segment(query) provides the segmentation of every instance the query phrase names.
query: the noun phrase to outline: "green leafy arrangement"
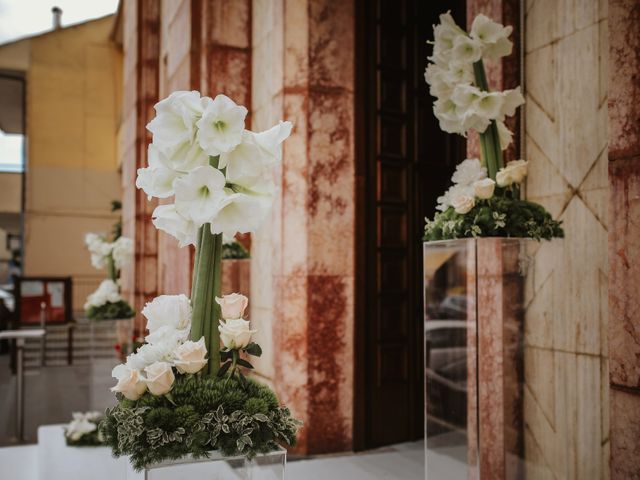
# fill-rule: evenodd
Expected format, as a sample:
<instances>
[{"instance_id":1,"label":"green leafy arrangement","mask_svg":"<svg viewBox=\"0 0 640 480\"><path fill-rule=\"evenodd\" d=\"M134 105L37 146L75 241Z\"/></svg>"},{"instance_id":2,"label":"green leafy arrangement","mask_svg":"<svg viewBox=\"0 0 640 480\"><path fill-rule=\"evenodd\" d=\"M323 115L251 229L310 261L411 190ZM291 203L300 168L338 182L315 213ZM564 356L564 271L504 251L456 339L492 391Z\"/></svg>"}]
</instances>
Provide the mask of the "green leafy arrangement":
<instances>
[{"instance_id":1,"label":"green leafy arrangement","mask_svg":"<svg viewBox=\"0 0 640 480\"><path fill-rule=\"evenodd\" d=\"M65 442L67 446L76 447L89 447L102 446L104 443L104 439L100 431L99 426L103 416L100 412L95 411L86 413L78 412L73 413L73 419L64 429Z\"/></svg>"},{"instance_id":2,"label":"green leafy arrangement","mask_svg":"<svg viewBox=\"0 0 640 480\"><path fill-rule=\"evenodd\" d=\"M90 305L86 311L86 314L89 319L96 320L129 319L135 316L135 312L131 306L124 300L120 300L116 302L108 302L100 306Z\"/></svg>"},{"instance_id":3,"label":"green leafy arrangement","mask_svg":"<svg viewBox=\"0 0 640 480\"><path fill-rule=\"evenodd\" d=\"M478 200L473 208L468 212L464 214L457 213L453 207L449 207L443 212L436 214L433 220L426 220L424 241L432 241L471 237L517 237L549 240L555 237L563 237L564 233L560 222L553 219L549 213L539 204L503 196L495 196L488 199Z\"/></svg>"},{"instance_id":4,"label":"green leafy arrangement","mask_svg":"<svg viewBox=\"0 0 640 480\"><path fill-rule=\"evenodd\" d=\"M100 434L98 428L95 431L85 434L78 440L74 440L70 438L65 436L66 444L67 446L78 447L90 447L103 446L103 442L102 435Z\"/></svg>"},{"instance_id":5,"label":"green leafy arrangement","mask_svg":"<svg viewBox=\"0 0 640 480\"><path fill-rule=\"evenodd\" d=\"M300 422L291 417L289 410L285 407L281 407L275 394L267 387L251 379L238 380L230 377L213 377L198 374L177 376L170 394L159 396L147 392L136 401L128 400L121 394L117 394L119 404L108 410L99 430L105 438L105 444L111 447L115 456L130 455L133 467L139 471L146 465L177 458L189 454L194 458L206 458L211 450L220 450L225 456L242 455L252 458L258 454L273 451L281 443L293 446L296 441L296 433Z\"/></svg>"},{"instance_id":6,"label":"green leafy arrangement","mask_svg":"<svg viewBox=\"0 0 640 480\"><path fill-rule=\"evenodd\" d=\"M236 241L232 241L234 242L224 243L222 247L222 259L246 259L250 257L249 253L245 247L240 243Z\"/></svg>"}]
</instances>

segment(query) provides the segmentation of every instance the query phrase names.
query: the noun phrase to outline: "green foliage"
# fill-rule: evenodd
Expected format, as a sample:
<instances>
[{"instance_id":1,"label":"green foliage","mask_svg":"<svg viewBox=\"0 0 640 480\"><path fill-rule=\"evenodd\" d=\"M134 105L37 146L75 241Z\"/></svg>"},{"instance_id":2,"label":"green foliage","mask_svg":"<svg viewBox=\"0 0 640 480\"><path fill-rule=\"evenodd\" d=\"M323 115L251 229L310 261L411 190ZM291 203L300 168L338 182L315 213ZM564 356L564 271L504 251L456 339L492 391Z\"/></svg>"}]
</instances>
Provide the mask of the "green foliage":
<instances>
[{"instance_id":1,"label":"green foliage","mask_svg":"<svg viewBox=\"0 0 640 480\"><path fill-rule=\"evenodd\" d=\"M108 302L101 306L92 306L87 309L86 313L88 318L94 320L126 319L135 316L135 312L131 306L124 300L121 300L117 302Z\"/></svg>"},{"instance_id":2,"label":"green foliage","mask_svg":"<svg viewBox=\"0 0 640 480\"><path fill-rule=\"evenodd\" d=\"M446 211L437 213L432 221L427 220L423 240L428 241L442 240L471 237L509 237L541 239L549 240L555 237L563 237L564 233L560 222L554 220L548 212L540 205L535 203L497 195L487 200L478 200L474 208L465 214L458 214L451 206Z\"/></svg>"},{"instance_id":3,"label":"green foliage","mask_svg":"<svg viewBox=\"0 0 640 480\"><path fill-rule=\"evenodd\" d=\"M296 435L300 422L292 418L288 409L280 406L277 397L269 388L248 378L244 387L235 379L229 378L224 379L194 375L177 376L170 395L154 396L148 392L136 401L131 401L118 394L119 405L108 410L100 428L107 445L111 447L115 456L130 455L133 467L140 470L146 465L176 458L189 454L196 458L206 457L211 450L220 450L225 456L244 455L251 458L260 453L266 453L277 448L279 444L295 445Z\"/></svg>"},{"instance_id":4,"label":"green foliage","mask_svg":"<svg viewBox=\"0 0 640 480\"><path fill-rule=\"evenodd\" d=\"M224 243L222 247L222 259L246 259L250 257L249 253L243 245L236 241L228 243Z\"/></svg>"},{"instance_id":5,"label":"green foliage","mask_svg":"<svg viewBox=\"0 0 640 480\"><path fill-rule=\"evenodd\" d=\"M73 440L65 435L66 446L79 447L89 447L102 446L104 443L104 439L101 434L99 428L93 431L83 435L77 440Z\"/></svg>"}]
</instances>

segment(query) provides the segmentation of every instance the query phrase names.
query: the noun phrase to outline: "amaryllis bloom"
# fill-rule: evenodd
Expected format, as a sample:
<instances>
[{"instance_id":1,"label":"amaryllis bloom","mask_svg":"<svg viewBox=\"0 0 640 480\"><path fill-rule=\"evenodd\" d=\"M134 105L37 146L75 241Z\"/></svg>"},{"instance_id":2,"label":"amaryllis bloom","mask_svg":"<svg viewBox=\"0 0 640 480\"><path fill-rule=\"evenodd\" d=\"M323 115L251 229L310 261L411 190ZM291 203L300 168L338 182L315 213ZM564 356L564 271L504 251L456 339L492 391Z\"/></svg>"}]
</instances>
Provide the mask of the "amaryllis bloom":
<instances>
[{"instance_id":1,"label":"amaryllis bloom","mask_svg":"<svg viewBox=\"0 0 640 480\"><path fill-rule=\"evenodd\" d=\"M227 197L224 189L226 182L224 174L210 165L202 167L198 167L187 175L176 180L174 184L175 194L175 204L177 212L184 217L192 221L198 226L212 221L224 205Z\"/></svg>"},{"instance_id":2,"label":"amaryllis bloom","mask_svg":"<svg viewBox=\"0 0 640 480\"><path fill-rule=\"evenodd\" d=\"M198 128L197 136L197 140L202 149L209 155L214 156L229 152L235 148L241 141L246 116L248 112L245 107L239 106L228 97L221 94L216 96L213 100L204 96L204 110L200 119L196 124Z\"/></svg>"},{"instance_id":3,"label":"amaryllis bloom","mask_svg":"<svg viewBox=\"0 0 640 480\"><path fill-rule=\"evenodd\" d=\"M245 310L248 305L248 298L244 295L237 293L233 293L214 298L221 308L221 316L225 319L237 319L243 317Z\"/></svg>"},{"instance_id":4,"label":"amaryllis bloom","mask_svg":"<svg viewBox=\"0 0 640 480\"><path fill-rule=\"evenodd\" d=\"M460 35L455 38L452 50L451 51L451 64L464 64L473 63L479 60L482 56L482 44L478 41L465 35Z\"/></svg>"},{"instance_id":5,"label":"amaryllis bloom","mask_svg":"<svg viewBox=\"0 0 640 480\"><path fill-rule=\"evenodd\" d=\"M196 243L198 227L194 222L179 214L176 209L175 204L160 205L154 209L152 216L152 221L155 227L175 237L178 241L180 247Z\"/></svg>"},{"instance_id":6,"label":"amaryllis bloom","mask_svg":"<svg viewBox=\"0 0 640 480\"><path fill-rule=\"evenodd\" d=\"M112 251L112 255L116 269L120 270L132 260L134 253L134 244L133 240L127 237L121 236L113 243Z\"/></svg>"},{"instance_id":7,"label":"amaryllis bloom","mask_svg":"<svg viewBox=\"0 0 640 480\"><path fill-rule=\"evenodd\" d=\"M243 233L252 232L258 230L264 221L273 203L273 193L267 192L244 191L229 194L224 201L224 205L219 211L216 216L211 222L211 232L214 234L224 233L229 237L233 236L236 232ZM265 190L270 186L266 185Z\"/></svg>"},{"instance_id":8,"label":"amaryllis bloom","mask_svg":"<svg viewBox=\"0 0 640 480\"><path fill-rule=\"evenodd\" d=\"M196 130L196 123L200 118L203 112L203 102L198 91L176 91L155 105L156 115L152 121L147 125L147 129L153 133L153 144L162 150L175 148L186 142L193 142Z\"/></svg>"},{"instance_id":9,"label":"amaryllis bloom","mask_svg":"<svg viewBox=\"0 0 640 480\"><path fill-rule=\"evenodd\" d=\"M224 321L220 321L219 331L221 340L224 346L229 349L241 349L246 347L251 341L251 336L258 331L256 330L251 330L249 321L241 319L232 319Z\"/></svg>"}]
</instances>

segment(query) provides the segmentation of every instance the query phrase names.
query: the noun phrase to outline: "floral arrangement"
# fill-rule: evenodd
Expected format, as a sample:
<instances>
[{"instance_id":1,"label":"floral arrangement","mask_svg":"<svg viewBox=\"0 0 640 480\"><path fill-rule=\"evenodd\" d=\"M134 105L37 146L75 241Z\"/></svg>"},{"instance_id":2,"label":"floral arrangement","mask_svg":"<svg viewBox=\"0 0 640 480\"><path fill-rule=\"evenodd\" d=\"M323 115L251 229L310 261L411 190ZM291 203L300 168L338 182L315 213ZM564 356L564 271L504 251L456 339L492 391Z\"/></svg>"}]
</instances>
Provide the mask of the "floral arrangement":
<instances>
[{"instance_id":1,"label":"floral arrangement","mask_svg":"<svg viewBox=\"0 0 640 480\"><path fill-rule=\"evenodd\" d=\"M222 251L222 259L246 259L250 257L249 253L245 247L241 243L236 240L223 244Z\"/></svg>"},{"instance_id":2,"label":"floral arrangement","mask_svg":"<svg viewBox=\"0 0 640 480\"><path fill-rule=\"evenodd\" d=\"M121 296L118 282L119 272L133 257L134 242L129 238L120 236L112 242L108 242L104 237L94 233L90 233L85 236L85 243L91 255L92 266L97 269L107 268L108 278L102 281L97 290L89 295L84 306L88 319L124 319L133 317L135 313L132 308Z\"/></svg>"},{"instance_id":3,"label":"floral arrangement","mask_svg":"<svg viewBox=\"0 0 640 480\"><path fill-rule=\"evenodd\" d=\"M453 185L438 200L437 213L433 220L426 219L424 240L440 240L464 237L490 236L529 237L540 240L563 236L562 228L541 205L520 199L521 185L527 174L527 161L517 160L504 164L503 153L512 142L512 133L505 124L505 119L513 115L524 100L519 88L502 91L489 91L483 59L495 60L511 54L512 44L509 38L513 28L495 22L481 14L474 19L470 34L457 26L450 13L440 15L440 23L434 26L433 54L425 73L425 79L430 87L430 93L438 99L434 102L434 112L443 131L466 136L472 130L479 133L482 159L465 159L457 168L452 177Z\"/></svg>"},{"instance_id":4,"label":"floral arrangement","mask_svg":"<svg viewBox=\"0 0 640 480\"><path fill-rule=\"evenodd\" d=\"M242 370L253 369L248 357L261 355L261 348L250 339L254 333L244 315L249 300L241 294L220 295L223 235L228 238L257 229L266 217L275 195L273 168L281 160L281 144L290 135L291 122L282 122L267 131L255 133L243 128L247 110L224 95L201 97L199 92L175 92L155 106L156 116L147 127L153 134L153 141L149 147L149 166L138 170L137 186L145 191L149 197L173 198L173 202L158 206L153 213L153 225L175 237L181 246L196 245L191 298L181 295L162 295L147 303L142 311L149 331L144 344L113 370L118 405L107 411L101 430L116 456L129 455L134 468L140 469L148 464L189 455L195 458L207 456L212 449L227 455L245 455L249 457L275 449L280 444L294 445L299 424L269 388L245 376Z\"/></svg>"},{"instance_id":5,"label":"floral arrangement","mask_svg":"<svg viewBox=\"0 0 640 480\"><path fill-rule=\"evenodd\" d=\"M72 421L64 428L64 433L67 446L99 446L103 444L103 438L98 427L103 416L101 412L93 411L85 413L77 412L72 413Z\"/></svg>"}]
</instances>

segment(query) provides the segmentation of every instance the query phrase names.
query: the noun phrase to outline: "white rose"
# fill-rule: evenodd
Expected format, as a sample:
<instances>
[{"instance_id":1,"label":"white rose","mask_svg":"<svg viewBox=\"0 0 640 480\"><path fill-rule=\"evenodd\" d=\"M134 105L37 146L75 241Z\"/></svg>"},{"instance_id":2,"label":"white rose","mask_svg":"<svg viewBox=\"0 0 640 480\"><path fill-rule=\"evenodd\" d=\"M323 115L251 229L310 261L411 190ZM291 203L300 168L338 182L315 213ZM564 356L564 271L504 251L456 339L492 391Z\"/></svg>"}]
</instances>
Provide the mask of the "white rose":
<instances>
[{"instance_id":1,"label":"white rose","mask_svg":"<svg viewBox=\"0 0 640 480\"><path fill-rule=\"evenodd\" d=\"M139 371L135 369L131 369L122 364L115 367L112 372L112 376L116 378L119 382L115 386L111 388L111 391L122 393L127 399L134 401L141 397L147 388L146 384Z\"/></svg>"},{"instance_id":2,"label":"white rose","mask_svg":"<svg viewBox=\"0 0 640 480\"><path fill-rule=\"evenodd\" d=\"M155 362L144 369L146 376L145 382L150 392L154 395L164 395L170 391L175 379L175 377L170 364L166 362Z\"/></svg>"},{"instance_id":3,"label":"white rose","mask_svg":"<svg viewBox=\"0 0 640 480\"><path fill-rule=\"evenodd\" d=\"M162 295L157 297L145 305L141 312L147 319L147 327L151 333L163 326L170 326L177 330L183 330L189 328L191 323L191 307L189 298L182 294L178 295Z\"/></svg>"},{"instance_id":4,"label":"white rose","mask_svg":"<svg viewBox=\"0 0 640 480\"><path fill-rule=\"evenodd\" d=\"M451 205L452 199L462 195L473 196L474 194L472 185L461 185L455 184L450 187L443 195L437 198L438 205L436 208L441 211L446 211Z\"/></svg>"},{"instance_id":5,"label":"white rose","mask_svg":"<svg viewBox=\"0 0 640 480\"><path fill-rule=\"evenodd\" d=\"M456 213L465 214L469 212L475 205L475 201L473 197L468 195L459 195L451 200L451 205L454 209Z\"/></svg>"},{"instance_id":6,"label":"white rose","mask_svg":"<svg viewBox=\"0 0 640 480\"><path fill-rule=\"evenodd\" d=\"M474 189L474 193L477 198L484 199L488 199L492 197L495 189L495 181L489 178L487 178L480 180L476 181L473 185Z\"/></svg>"},{"instance_id":7,"label":"white rose","mask_svg":"<svg viewBox=\"0 0 640 480\"><path fill-rule=\"evenodd\" d=\"M257 332L257 330L250 330L250 322L242 319L230 319L225 322L220 321L219 331L222 342L227 349L241 349L246 347L250 343L252 334Z\"/></svg>"},{"instance_id":8,"label":"white rose","mask_svg":"<svg viewBox=\"0 0 640 480\"><path fill-rule=\"evenodd\" d=\"M216 296L215 300L221 308L221 315L223 319L238 319L243 317L245 309L248 305L248 298L242 294L236 293L221 296L221 298Z\"/></svg>"},{"instance_id":9,"label":"white rose","mask_svg":"<svg viewBox=\"0 0 640 480\"><path fill-rule=\"evenodd\" d=\"M508 164L497 172L496 177L497 186L504 187L521 183L527 175L527 161L523 160L517 160L508 163Z\"/></svg>"},{"instance_id":10,"label":"white rose","mask_svg":"<svg viewBox=\"0 0 640 480\"><path fill-rule=\"evenodd\" d=\"M227 153L234 149L240 143L244 129L244 123L248 110L243 106L239 106L228 97L219 93L213 100L207 97L202 98L205 106L201 117L197 124L198 129L197 136L197 140L203 150L209 155L215 156L223 153Z\"/></svg>"},{"instance_id":11,"label":"white rose","mask_svg":"<svg viewBox=\"0 0 640 480\"><path fill-rule=\"evenodd\" d=\"M175 345L171 345L163 343L159 343L153 344L147 343L138 348L136 352L129 355L126 361L126 366L131 369L138 370L142 370L146 367L158 361L162 361L168 358L168 357Z\"/></svg>"},{"instance_id":12,"label":"white rose","mask_svg":"<svg viewBox=\"0 0 640 480\"><path fill-rule=\"evenodd\" d=\"M182 373L194 374L201 370L207 363L207 352L204 340L204 336L196 342L190 341L185 342L174 350L174 363L179 372Z\"/></svg>"},{"instance_id":13,"label":"white rose","mask_svg":"<svg viewBox=\"0 0 640 480\"><path fill-rule=\"evenodd\" d=\"M160 205L153 210L152 218L152 222L157 229L164 231L177 239L180 247L196 243L198 227L194 222L184 217L178 213L174 204Z\"/></svg>"}]
</instances>

